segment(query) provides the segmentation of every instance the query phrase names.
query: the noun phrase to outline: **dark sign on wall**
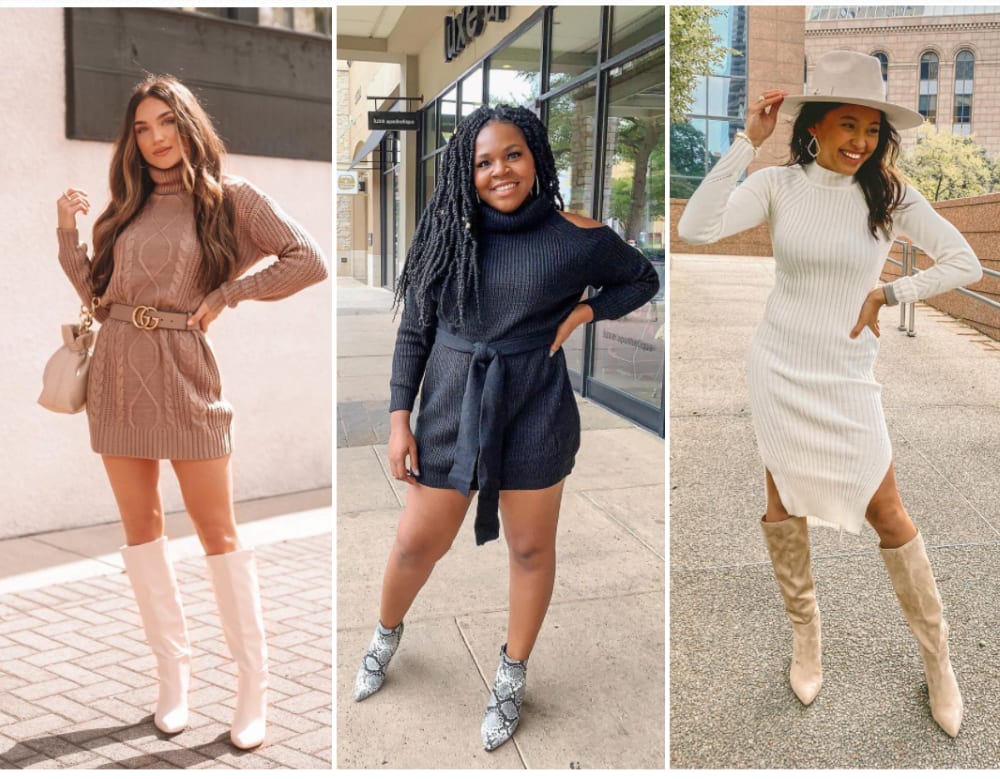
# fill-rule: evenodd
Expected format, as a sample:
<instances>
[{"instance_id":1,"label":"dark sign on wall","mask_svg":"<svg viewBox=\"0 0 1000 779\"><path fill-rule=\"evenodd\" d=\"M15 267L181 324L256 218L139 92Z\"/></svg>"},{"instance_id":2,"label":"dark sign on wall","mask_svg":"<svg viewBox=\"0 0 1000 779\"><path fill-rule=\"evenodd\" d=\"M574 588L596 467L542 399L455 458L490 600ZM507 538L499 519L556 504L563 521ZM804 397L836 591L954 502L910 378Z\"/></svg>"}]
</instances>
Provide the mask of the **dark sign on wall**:
<instances>
[{"instance_id":1,"label":"dark sign on wall","mask_svg":"<svg viewBox=\"0 0 1000 779\"><path fill-rule=\"evenodd\" d=\"M482 34L486 22L493 21L506 21L509 16L509 6L466 6L457 14L453 17L445 17L444 45L445 61L450 63L475 38Z\"/></svg>"},{"instance_id":2,"label":"dark sign on wall","mask_svg":"<svg viewBox=\"0 0 1000 779\"><path fill-rule=\"evenodd\" d=\"M418 129L419 119L419 112L387 112L369 111L368 116L368 130L397 130L414 131Z\"/></svg>"},{"instance_id":3,"label":"dark sign on wall","mask_svg":"<svg viewBox=\"0 0 1000 779\"><path fill-rule=\"evenodd\" d=\"M322 36L258 26L199 13L138 8L69 8L65 10L67 108L66 137L71 139L112 141L120 129L123 112L133 86L149 72L175 75L193 91L211 117L231 153L330 161L332 140L332 41Z\"/></svg>"}]
</instances>

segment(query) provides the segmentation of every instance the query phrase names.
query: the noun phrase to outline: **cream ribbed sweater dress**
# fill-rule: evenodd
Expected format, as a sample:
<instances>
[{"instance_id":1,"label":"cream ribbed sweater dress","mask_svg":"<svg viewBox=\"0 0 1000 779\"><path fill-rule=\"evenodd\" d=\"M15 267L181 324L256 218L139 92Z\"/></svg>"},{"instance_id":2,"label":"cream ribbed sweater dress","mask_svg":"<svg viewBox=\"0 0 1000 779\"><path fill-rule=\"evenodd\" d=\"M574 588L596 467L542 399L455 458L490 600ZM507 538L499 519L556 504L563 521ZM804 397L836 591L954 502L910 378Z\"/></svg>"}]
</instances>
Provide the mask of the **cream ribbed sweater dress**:
<instances>
[{"instance_id":1,"label":"cream ribbed sweater dress","mask_svg":"<svg viewBox=\"0 0 1000 779\"><path fill-rule=\"evenodd\" d=\"M114 244L114 271L96 314L101 323L88 380L87 412L93 451L104 454L149 459L212 459L232 452L232 406L224 399L219 371L209 341L200 329L143 331L126 322L107 318L107 307L114 303L153 306L162 311L193 313L203 301L215 312L244 300L279 300L327 277L327 270L319 248L313 239L262 192L243 179L228 177L224 180L225 195L233 205L236 271L237 277L269 254L278 260L263 270L227 281L207 295L197 280L201 252L196 233L193 196L184 189L180 165L167 170L149 169L155 186L139 214L122 232ZM60 263L82 300L91 300L90 259L75 230L58 230Z\"/></svg>"},{"instance_id":2,"label":"cream ribbed sweater dress","mask_svg":"<svg viewBox=\"0 0 1000 779\"><path fill-rule=\"evenodd\" d=\"M867 505L885 476L893 457L873 369L879 346L878 338L866 327L855 340L849 337L868 292L876 285L892 240L873 238L867 224L868 209L862 191L853 179L811 163L807 166L771 167L753 173L738 188L735 183L755 155L750 144L738 138L690 199L678 226L680 238L690 243L710 243L768 221L775 260L775 285L767 300L764 317L749 347L747 376L753 424L762 460L772 475L785 508L793 515L808 515L810 523L860 533ZM903 205L894 213L894 233L908 236L936 262L933 267L891 284L900 304L915 301L978 281L982 274L979 262L961 234L938 214L916 190L908 186Z\"/></svg>"}]
</instances>

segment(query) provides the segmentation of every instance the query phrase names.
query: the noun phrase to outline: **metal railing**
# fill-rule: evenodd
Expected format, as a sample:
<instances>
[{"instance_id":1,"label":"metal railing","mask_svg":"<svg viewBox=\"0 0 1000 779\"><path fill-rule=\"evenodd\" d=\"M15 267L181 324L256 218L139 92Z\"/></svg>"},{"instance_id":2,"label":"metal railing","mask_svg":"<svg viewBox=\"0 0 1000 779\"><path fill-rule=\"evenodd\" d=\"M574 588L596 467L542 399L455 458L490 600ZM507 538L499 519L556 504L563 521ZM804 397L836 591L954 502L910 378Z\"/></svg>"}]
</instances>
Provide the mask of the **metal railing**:
<instances>
[{"instance_id":1,"label":"metal railing","mask_svg":"<svg viewBox=\"0 0 1000 779\"><path fill-rule=\"evenodd\" d=\"M901 275L906 276L913 275L919 271L916 261L917 254L927 254L912 242L896 239L892 242L901 248L902 254L902 261L898 261L890 257L886 257L886 262L901 268ZM915 303L900 304L900 322L897 329L906 332L907 336L915 337ZM1000 302L994 300L964 287L957 287L955 291L970 297L992 308L1000 310ZM995 278L1000 278L1000 272L983 267L983 274Z\"/></svg>"}]
</instances>

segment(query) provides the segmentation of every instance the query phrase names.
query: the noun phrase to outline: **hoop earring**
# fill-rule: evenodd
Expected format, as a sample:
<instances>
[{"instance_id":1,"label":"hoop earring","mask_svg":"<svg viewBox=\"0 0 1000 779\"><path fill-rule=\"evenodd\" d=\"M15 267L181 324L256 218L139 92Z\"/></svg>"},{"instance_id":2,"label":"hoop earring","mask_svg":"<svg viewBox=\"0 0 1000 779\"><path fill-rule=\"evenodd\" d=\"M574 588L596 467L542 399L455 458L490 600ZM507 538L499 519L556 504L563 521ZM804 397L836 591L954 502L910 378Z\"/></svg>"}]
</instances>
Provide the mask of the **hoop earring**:
<instances>
[{"instance_id":1,"label":"hoop earring","mask_svg":"<svg viewBox=\"0 0 1000 779\"><path fill-rule=\"evenodd\" d=\"M478 193L478 190L474 190L475 198L476 196L477 203L481 204L481 199Z\"/></svg>"},{"instance_id":2,"label":"hoop earring","mask_svg":"<svg viewBox=\"0 0 1000 779\"><path fill-rule=\"evenodd\" d=\"M820 150L820 145L816 136L812 134L810 142L807 145L806 150L814 159L819 156Z\"/></svg>"},{"instance_id":3,"label":"hoop earring","mask_svg":"<svg viewBox=\"0 0 1000 779\"><path fill-rule=\"evenodd\" d=\"M541 191L539 180L536 173L535 178L533 193L536 197L540 195Z\"/></svg>"}]
</instances>

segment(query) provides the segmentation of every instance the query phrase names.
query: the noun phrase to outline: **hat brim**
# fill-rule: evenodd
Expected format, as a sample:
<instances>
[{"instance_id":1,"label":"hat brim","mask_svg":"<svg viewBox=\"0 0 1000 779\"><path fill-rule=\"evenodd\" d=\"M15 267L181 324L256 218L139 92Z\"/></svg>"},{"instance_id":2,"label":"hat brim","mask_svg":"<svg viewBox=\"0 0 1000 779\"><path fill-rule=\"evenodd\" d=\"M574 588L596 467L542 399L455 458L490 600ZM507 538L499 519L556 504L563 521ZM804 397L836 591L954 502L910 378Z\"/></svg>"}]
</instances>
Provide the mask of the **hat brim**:
<instances>
[{"instance_id":1,"label":"hat brim","mask_svg":"<svg viewBox=\"0 0 1000 779\"><path fill-rule=\"evenodd\" d=\"M919 127L925 120L921 114L906 107L881 101L846 96L826 95L801 95L785 97L780 108L781 113L796 114L803 104L821 102L856 105L860 105L876 109L884 112L889 123L897 130L904 130Z\"/></svg>"}]
</instances>

